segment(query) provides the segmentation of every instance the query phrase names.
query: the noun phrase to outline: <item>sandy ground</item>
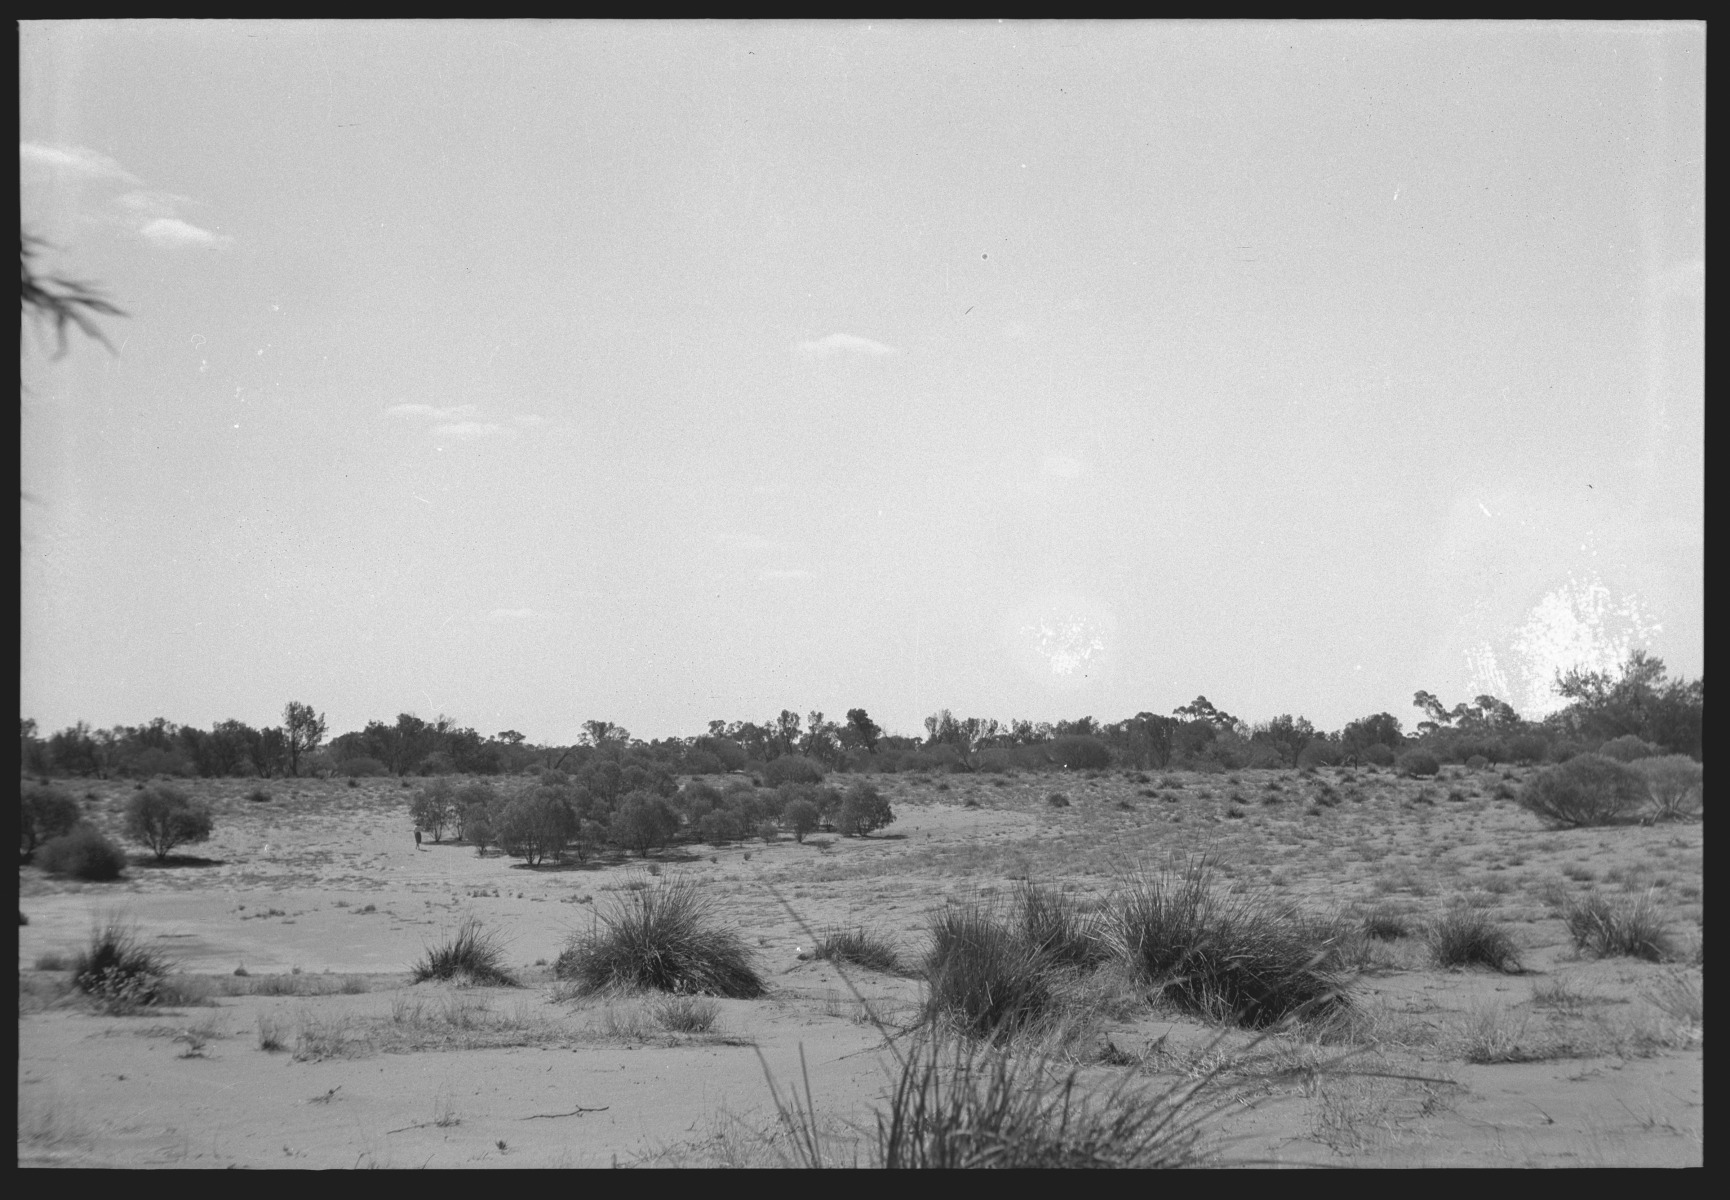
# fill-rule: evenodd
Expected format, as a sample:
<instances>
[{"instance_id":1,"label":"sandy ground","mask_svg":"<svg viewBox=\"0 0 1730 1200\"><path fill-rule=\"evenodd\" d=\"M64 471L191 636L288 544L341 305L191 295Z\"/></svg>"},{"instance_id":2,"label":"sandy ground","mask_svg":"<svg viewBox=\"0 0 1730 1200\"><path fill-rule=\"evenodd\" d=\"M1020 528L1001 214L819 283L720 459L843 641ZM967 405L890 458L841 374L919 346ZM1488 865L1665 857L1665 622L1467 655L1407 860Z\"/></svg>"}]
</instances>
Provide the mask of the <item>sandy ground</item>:
<instances>
[{"instance_id":1,"label":"sandy ground","mask_svg":"<svg viewBox=\"0 0 1730 1200\"><path fill-rule=\"evenodd\" d=\"M249 803L241 780L192 784L217 810L217 833L186 866L133 865L119 884L77 885L21 868L19 1158L21 1165L398 1167L772 1164L787 1157L765 1071L785 1096L806 1071L832 1157L867 1159L895 1060L850 989L856 986L893 1030L908 1025L921 997L916 980L849 971L803 957L816 931L863 925L917 956L928 912L957 892L1006 895L1022 877L1060 885L1100 905L1128 873L1204 848L1219 854L1224 878L1267 887L1318 910L1349 903L1392 905L1420 925L1462 898L1493 913L1520 946L1525 974L1436 969L1415 937L1388 943L1353 991L1366 1030L1349 1045L1320 1046L1284 1036L1255 1045L1140 1004L1060 1048L1086 1078L1168 1090L1234 1054L1214 1085L1232 1101L1208 1130L1225 1162L1345 1165L1699 1165L1703 1158L1703 1029L1655 997L1699 981L1703 824L1551 832L1493 792L1496 774L1421 784L1384 775L1335 776L1349 800L1327 808L1305 803L1316 783L1285 772L1058 780L1073 805L1047 806L1052 777L888 778L898 821L874 838L683 847L660 857L535 869L458 844L414 846L405 790L388 782L272 781L269 802ZM756 948L768 995L724 1002L710 1032L680 1035L657 1025L655 997L570 998L546 964L648 870L699 878L724 919ZM122 910L143 940L218 992L208 1002L108 1017L68 996L55 962L85 943L93 923ZM1554 909L1557 896L1586 889L1659 895L1677 936L1679 964L1579 957ZM499 931L524 988L409 984L412 962L470 915ZM131 784L88 784L91 819L111 823ZM1134 1059L1114 1068L1099 1061L1107 1039Z\"/></svg>"}]
</instances>

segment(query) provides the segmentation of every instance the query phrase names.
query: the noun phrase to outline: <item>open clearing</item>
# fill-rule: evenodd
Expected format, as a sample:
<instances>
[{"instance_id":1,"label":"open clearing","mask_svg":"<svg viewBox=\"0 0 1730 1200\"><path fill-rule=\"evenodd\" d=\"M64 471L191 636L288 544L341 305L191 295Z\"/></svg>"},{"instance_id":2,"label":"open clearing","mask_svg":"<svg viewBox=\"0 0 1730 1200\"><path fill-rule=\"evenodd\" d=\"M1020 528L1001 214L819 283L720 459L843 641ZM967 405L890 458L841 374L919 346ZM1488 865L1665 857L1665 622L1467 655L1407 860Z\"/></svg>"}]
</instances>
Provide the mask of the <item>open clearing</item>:
<instances>
[{"instance_id":1,"label":"open clearing","mask_svg":"<svg viewBox=\"0 0 1730 1200\"><path fill-rule=\"evenodd\" d=\"M21 1165L306 1167L763 1165L792 1160L764 1075L765 1063L784 1096L805 1065L830 1159L869 1161L894 1064L883 1038L833 964L808 958L812 932L864 926L917 959L930 913L951 896L1008 897L1021 879L1066 889L1084 909L1105 910L1122 879L1211 850L1223 885L1260 889L1318 914L1382 912L1407 923L1407 936L1366 942L1347 1036L1225 1034L1133 995L1038 1048L1102 1086L1125 1076L1158 1090L1218 1068L1208 1142L1221 1162L1266 1165L1683 1166L1703 1163L1701 949L1703 823L1550 831L1506 796L1523 771L1447 767L1435 781L1361 770L875 776L898 819L873 837L679 846L659 856L529 868L463 844L414 844L406 788L397 781L272 780L267 803L245 799L256 780L193 781L186 790L213 805L217 831L192 860L159 868L134 857L122 882L78 885L21 868L19 1158ZM694 877L755 949L769 992L758 1000L722 1000L708 1032L670 1032L658 996L572 997L547 964L625 888L656 884L647 872ZM116 909L174 963L189 1003L106 1016L71 994L63 964ZM1649 894L1668 922L1676 957L1667 963L1578 955L1558 905L1593 890L1612 899ZM500 934L521 989L410 982L410 966L472 914ZM1514 940L1521 974L1433 966L1421 931L1460 903L1487 915ZM848 977L892 1030L911 1023L923 995L920 981L848 968ZM80 784L90 819L114 832L130 782Z\"/></svg>"}]
</instances>

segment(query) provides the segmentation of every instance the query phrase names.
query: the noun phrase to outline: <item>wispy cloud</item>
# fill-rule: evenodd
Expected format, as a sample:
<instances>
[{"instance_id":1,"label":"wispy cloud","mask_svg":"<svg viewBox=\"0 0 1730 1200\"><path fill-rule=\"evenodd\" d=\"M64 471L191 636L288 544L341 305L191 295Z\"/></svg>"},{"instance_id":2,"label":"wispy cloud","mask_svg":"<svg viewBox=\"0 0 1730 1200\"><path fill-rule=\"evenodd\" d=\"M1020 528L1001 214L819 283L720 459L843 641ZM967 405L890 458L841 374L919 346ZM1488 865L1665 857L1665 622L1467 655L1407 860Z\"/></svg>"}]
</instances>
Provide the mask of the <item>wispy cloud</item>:
<instances>
[{"instance_id":1,"label":"wispy cloud","mask_svg":"<svg viewBox=\"0 0 1730 1200\"><path fill-rule=\"evenodd\" d=\"M20 142L20 170L66 178L70 177L100 183L120 183L132 189L111 198L94 214L98 220L128 228L156 247L167 249L227 249L235 239L187 222L180 214L183 208L196 203L189 197L143 187L143 181L109 157L85 147L62 144Z\"/></svg>"},{"instance_id":2,"label":"wispy cloud","mask_svg":"<svg viewBox=\"0 0 1730 1200\"><path fill-rule=\"evenodd\" d=\"M803 579L811 578L811 572L803 569L767 569L758 573L758 580L765 581Z\"/></svg>"},{"instance_id":3,"label":"wispy cloud","mask_svg":"<svg viewBox=\"0 0 1730 1200\"><path fill-rule=\"evenodd\" d=\"M222 250L232 244L233 238L213 233L174 217L161 217L150 221L138 231L155 245L172 247L191 246Z\"/></svg>"},{"instance_id":4,"label":"wispy cloud","mask_svg":"<svg viewBox=\"0 0 1730 1200\"><path fill-rule=\"evenodd\" d=\"M385 409L387 415L403 417L416 417L439 421L449 421L470 416L476 412L476 406L467 404L440 408L420 403L401 403Z\"/></svg>"},{"instance_id":5,"label":"wispy cloud","mask_svg":"<svg viewBox=\"0 0 1730 1200\"><path fill-rule=\"evenodd\" d=\"M31 142L20 142L21 164L54 171L66 172L94 178L110 178L134 184L141 182L111 158L83 147L60 144L56 145Z\"/></svg>"},{"instance_id":6,"label":"wispy cloud","mask_svg":"<svg viewBox=\"0 0 1730 1200\"><path fill-rule=\"evenodd\" d=\"M505 432L504 427L494 423L468 421L436 425L431 432L437 437L464 439L478 439Z\"/></svg>"},{"instance_id":7,"label":"wispy cloud","mask_svg":"<svg viewBox=\"0 0 1730 1200\"><path fill-rule=\"evenodd\" d=\"M798 353L809 358L823 358L842 353L857 353L878 356L890 355L898 352L894 348L860 336L842 333L835 333L818 340L802 342L796 347Z\"/></svg>"}]
</instances>

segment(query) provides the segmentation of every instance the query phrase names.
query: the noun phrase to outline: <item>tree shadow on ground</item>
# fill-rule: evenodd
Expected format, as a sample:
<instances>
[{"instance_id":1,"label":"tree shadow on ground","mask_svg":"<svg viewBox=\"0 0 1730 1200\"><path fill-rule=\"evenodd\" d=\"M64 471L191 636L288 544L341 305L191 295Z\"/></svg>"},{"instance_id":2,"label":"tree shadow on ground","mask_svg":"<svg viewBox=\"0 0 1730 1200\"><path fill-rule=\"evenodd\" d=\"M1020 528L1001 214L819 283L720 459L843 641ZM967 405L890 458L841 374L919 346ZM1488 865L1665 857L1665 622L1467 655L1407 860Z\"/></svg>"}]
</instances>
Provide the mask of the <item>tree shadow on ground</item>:
<instances>
[{"instance_id":1,"label":"tree shadow on ground","mask_svg":"<svg viewBox=\"0 0 1730 1200\"><path fill-rule=\"evenodd\" d=\"M131 856L128 861L129 866L148 869L167 868L206 868L226 865L226 861L191 855L170 854L159 860L153 855L141 855Z\"/></svg>"}]
</instances>

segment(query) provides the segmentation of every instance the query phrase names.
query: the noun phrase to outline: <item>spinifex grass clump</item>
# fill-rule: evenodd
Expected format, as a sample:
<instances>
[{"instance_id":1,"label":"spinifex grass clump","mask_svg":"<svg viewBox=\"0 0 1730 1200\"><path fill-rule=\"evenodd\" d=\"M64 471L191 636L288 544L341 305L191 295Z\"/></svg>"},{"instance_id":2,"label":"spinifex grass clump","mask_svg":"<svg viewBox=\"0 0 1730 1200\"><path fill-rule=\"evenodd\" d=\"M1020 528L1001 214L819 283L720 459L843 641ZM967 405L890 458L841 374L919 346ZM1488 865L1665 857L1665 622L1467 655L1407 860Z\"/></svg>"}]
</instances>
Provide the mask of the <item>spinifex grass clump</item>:
<instances>
[{"instance_id":1,"label":"spinifex grass clump","mask_svg":"<svg viewBox=\"0 0 1730 1200\"><path fill-rule=\"evenodd\" d=\"M1082 913L1073 897L1024 879L1016 898L1016 915L1020 936L1040 956L1052 963L1089 971L1105 962L1113 955L1110 943L1096 916Z\"/></svg>"},{"instance_id":2,"label":"spinifex grass clump","mask_svg":"<svg viewBox=\"0 0 1730 1200\"><path fill-rule=\"evenodd\" d=\"M1563 918L1577 949L1600 957L1625 956L1659 962L1673 956L1674 949L1665 920L1652 892L1626 899L1618 904L1593 891L1581 899L1570 899L1564 907Z\"/></svg>"},{"instance_id":3,"label":"spinifex grass clump","mask_svg":"<svg viewBox=\"0 0 1730 1200\"><path fill-rule=\"evenodd\" d=\"M765 987L754 965L754 955L741 937L713 914L713 899L702 892L696 879L686 876L663 880L656 886L616 893L610 907L597 913L597 928L573 938L554 966L559 978L573 980L586 991L613 987L646 987L668 992L749 998L761 995Z\"/></svg>"},{"instance_id":4,"label":"spinifex grass clump","mask_svg":"<svg viewBox=\"0 0 1730 1200\"><path fill-rule=\"evenodd\" d=\"M1081 1095L1076 1068L1059 1075L1047 1062L980 1047L965 1040L930 1037L913 1047L902 1065L887 1112L877 1114L876 1163L888 1168L1071 1168L1094 1167L1143 1168L1201 1166L1201 1130L1207 1106L1195 1102L1195 1088L1179 1088L1156 1094L1134 1089L1125 1082L1097 1097Z\"/></svg>"},{"instance_id":5,"label":"spinifex grass clump","mask_svg":"<svg viewBox=\"0 0 1730 1200\"><path fill-rule=\"evenodd\" d=\"M1057 1006L1053 964L1003 920L995 908L975 896L951 902L930 917L931 948L926 957L925 972L928 988L925 1013L927 1021L950 1026L968 1037L1001 1041L1052 1016Z\"/></svg>"},{"instance_id":6,"label":"spinifex grass clump","mask_svg":"<svg viewBox=\"0 0 1730 1200\"><path fill-rule=\"evenodd\" d=\"M1436 965L1445 967L1468 966L1484 966L1503 973L1519 973L1522 969L1517 951L1509 935L1489 919L1483 912L1465 905L1457 905L1427 931L1426 938Z\"/></svg>"},{"instance_id":7,"label":"spinifex grass clump","mask_svg":"<svg viewBox=\"0 0 1730 1200\"><path fill-rule=\"evenodd\" d=\"M838 931L825 935L813 949L814 958L851 963L872 971L888 974L901 974L904 968L894 947L884 938L860 928Z\"/></svg>"},{"instance_id":8,"label":"spinifex grass clump","mask_svg":"<svg viewBox=\"0 0 1730 1200\"><path fill-rule=\"evenodd\" d=\"M1311 1018L1330 1014L1348 1004L1337 948L1325 925L1304 920L1295 910L1256 897L1220 897L1212 884L1214 859L1203 856L1190 860L1182 871L1131 879L1119 906L1119 938L1134 971L1171 1003L1214 1020L1229 1020L1246 1027L1262 1028L1289 1018Z\"/></svg>"},{"instance_id":9,"label":"spinifex grass clump","mask_svg":"<svg viewBox=\"0 0 1730 1200\"><path fill-rule=\"evenodd\" d=\"M75 955L72 961L72 985L111 1013L124 1013L157 1002L170 965L164 956L139 944L135 928L117 914L111 914L92 933L89 946Z\"/></svg>"},{"instance_id":10,"label":"spinifex grass clump","mask_svg":"<svg viewBox=\"0 0 1730 1200\"><path fill-rule=\"evenodd\" d=\"M417 983L431 979L444 980L464 978L477 984L515 987L518 983L504 968L504 950L495 931L485 929L478 919L469 916L462 921L456 934L442 945L428 947L422 959L413 969L413 981Z\"/></svg>"}]
</instances>

